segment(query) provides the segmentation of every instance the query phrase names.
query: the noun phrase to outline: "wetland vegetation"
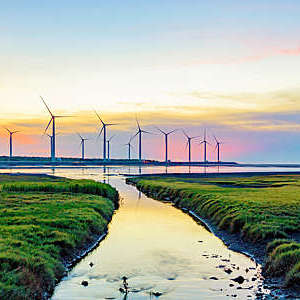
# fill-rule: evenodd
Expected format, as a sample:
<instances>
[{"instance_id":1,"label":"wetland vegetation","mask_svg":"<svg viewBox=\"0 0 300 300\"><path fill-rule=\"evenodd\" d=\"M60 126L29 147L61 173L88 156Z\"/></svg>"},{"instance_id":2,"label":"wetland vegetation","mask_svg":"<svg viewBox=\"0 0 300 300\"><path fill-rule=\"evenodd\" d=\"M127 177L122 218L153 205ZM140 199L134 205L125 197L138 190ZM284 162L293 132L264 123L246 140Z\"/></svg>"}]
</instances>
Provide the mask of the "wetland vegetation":
<instances>
[{"instance_id":1,"label":"wetland vegetation","mask_svg":"<svg viewBox=\"0 0 300 300\"><path fill-rule=\"evenodd\" d=\"M137 188L146 194L157 199L171 201L178 207L187 209L192 211L201 217L207 218L220 228L241 235L244 239L253 243L266 243L266 254L265 273L274 276L283 276L286 286L300 286L300 245L299 241L300 227L300 175L244 176L237 178L232 175L213 178L206 177L196 178L190 178L183 176L153 176L130 178L129 182L136 184Z\"/></svg>"},{"instance_id":2,"label":"wetland vegetation","mask_svg":"<svg viewBox=\"0 0 300 300\"><path fill-rule=\"evenodd\" d=\"M107 230L107 225L111 218L114 210L118 205L118 192L109 185L89 180L74 180L56 177L31 175L0 175L0 299L43 299L51 294L58 280L65 274L66 264L74 254L93 242Z\"/></svg>"}]
</instances>

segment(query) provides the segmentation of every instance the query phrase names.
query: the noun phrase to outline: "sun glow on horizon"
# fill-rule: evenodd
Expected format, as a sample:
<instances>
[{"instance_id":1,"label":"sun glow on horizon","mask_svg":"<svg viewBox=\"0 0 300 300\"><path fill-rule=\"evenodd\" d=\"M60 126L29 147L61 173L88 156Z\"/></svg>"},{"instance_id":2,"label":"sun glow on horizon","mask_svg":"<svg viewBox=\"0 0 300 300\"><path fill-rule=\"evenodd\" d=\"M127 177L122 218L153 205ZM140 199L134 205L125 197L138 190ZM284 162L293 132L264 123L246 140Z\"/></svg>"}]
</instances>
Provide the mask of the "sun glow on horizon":
<instances>
[{"instance_id":1,"label":"sun glow on horizon","mask_svg":"<svg viewBox=\"0 0 300 300\"><path fill-rule=\"evenodd\" d=\"M146 128L153 131L155 126L190 130L191 134L202 135L204 127L231 143L223 148L227 160L262 161L285 161L287 156L285 151L289 151L289 160L298 162L298 155L294 149L300 146L297 139L300 129L300 98L299 79L300 59L299 20L300 4L294 1L263 2L256 0L246 3L233 0L219 1L218 5L201 1L160 1L142 2L134 0L122 2L108 2L66 3L50 2L40 3L30 0L20 4L17 10L12 3L5 3L0 14L0 34L2 49L0 59L0 88L1 110L0 127L8 126L20 130L21 134L14 136L16 153L28 155L33 153L47 155L50 142L42 135L49 120L49 114L41 102L40 96L44 97L53 113L74 116L57 121L58 139L58 150L61 155L76 156L79 151L74 133L81 132L96 139L87 146L88 156L99 157L101 140L96 138L99 131L99 124L92 109L97 110L105 120L122 124L109 130L109 134L118 134L119 145L113 146L112 156L126 156L126 150L121 147L136 130L135 118L138 117ZM162 159L160 138L155 137L145 137L144 156ZM177 134L174 138L171 157L178 160L185 159L182 136ZM0 153L7 154L7 137L5 132L0 130ZM280 140L284 140L288 150L279 151ZM200 157L202 149L195 146L195 156Z\"/></svg>"}]
</instances>

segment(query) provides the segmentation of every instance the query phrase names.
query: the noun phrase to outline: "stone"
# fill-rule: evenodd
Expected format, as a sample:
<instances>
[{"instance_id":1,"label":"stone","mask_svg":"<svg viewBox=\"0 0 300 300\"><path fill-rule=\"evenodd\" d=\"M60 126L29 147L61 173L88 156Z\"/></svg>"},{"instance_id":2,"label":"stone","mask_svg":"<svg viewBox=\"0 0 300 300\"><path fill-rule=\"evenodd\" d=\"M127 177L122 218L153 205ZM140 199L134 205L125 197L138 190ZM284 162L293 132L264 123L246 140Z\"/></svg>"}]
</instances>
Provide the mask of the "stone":
<instances>
[{"instance_id":1,"label":"stone","mask_svg":"<svg viewBox=\"0 0 300 300\"><path fill-rule=\"evenodd\" d=\"M231 279L231 280L236 282L240 284L242 284L245 280L246 279L242 276L238 276L238 277Z\"/></svg>"},{"instance_id":2,"label":"stone","mask_svg":"<svg viewBox=\"0 0 300 300\"><path fill-rule=\"evenodd\" d=\"M227 274L231 274L233 271L231 269L227 268L228 269L224 269L224 270Z\"/></svg>"},{"instance_id":3,"label":"stone","mask_svg":"<svg viewBox=\"0 0 300 300\"><path fill-rule=\"evenodd\" d=\"M86 286L84 287L88 286L88 281L83 280L81 283L81 285Z\"/></svg>"}]
</instances>

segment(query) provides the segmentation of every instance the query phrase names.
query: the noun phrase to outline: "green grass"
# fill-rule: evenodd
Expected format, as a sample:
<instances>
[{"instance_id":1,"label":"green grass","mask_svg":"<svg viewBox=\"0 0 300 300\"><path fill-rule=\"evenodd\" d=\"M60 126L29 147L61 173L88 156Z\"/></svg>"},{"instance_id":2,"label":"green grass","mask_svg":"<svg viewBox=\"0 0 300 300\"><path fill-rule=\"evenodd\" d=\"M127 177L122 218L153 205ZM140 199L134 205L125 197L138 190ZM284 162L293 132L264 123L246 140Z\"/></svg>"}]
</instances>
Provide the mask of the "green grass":
<instances>
[{"instance_id":1,"label":"green grass","mask_svg":"<svg viewBox=\"0 0 300 300\"><path fill-rule=\"evenodd\" d=\"M104 233L111 218L118 201L118 192L108 185L87 180L73 180L61 178L41 176L12 176L0 175L0 211L1 215L0 222L0 299L42 299L46 293L51 294L54 286L65 272L64 261L72 256L76 250L90 242L96 237Z\"/></svg>"},{"instance_id":2,"label":"green grass","mask_svg":"<svg viewBox=\"0 0 300 300\"><path fill-rule=\"evenodd\" d=\"M300 243L290 240L291 234L300 232L300 176L294 175L263 176L243 177L238 178L230 177L207 178L167 177L143 177L128 179L132 183L136 184L137 188L156 199L172 201L176 206L194 211L198 215L209 219L221 229L240 234L245 239L254 243L263 242L269 242L267 255L266 272L269 274L282 275L286 274L286 284L291 285L297 283L300 276L299 270L300 254Z\"/></svg>"}]
</instances>

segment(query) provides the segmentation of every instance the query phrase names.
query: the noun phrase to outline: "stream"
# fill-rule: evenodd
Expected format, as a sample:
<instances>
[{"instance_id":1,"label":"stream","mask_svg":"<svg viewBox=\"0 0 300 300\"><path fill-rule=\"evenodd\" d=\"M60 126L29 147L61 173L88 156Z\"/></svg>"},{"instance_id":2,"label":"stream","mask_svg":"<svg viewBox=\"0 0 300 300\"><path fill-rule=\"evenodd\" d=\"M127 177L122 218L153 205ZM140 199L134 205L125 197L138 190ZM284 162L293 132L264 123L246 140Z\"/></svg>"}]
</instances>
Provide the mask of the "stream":
<instances>
[{"instance_id":1,"label":"stream","mask_svg":"<svg viewBox=\"0 0 300 300\"><path fill-rule=\"evenodd\" d=\"M157 201L145 196L134 187L125 183L125 178L121 173L128 173L128 167L114 167L109 169L83 168L72 168L28 170L12 170L11 172L45 173L77 179L84 178L109 183L119 191L120 197L120 207L115 213L109 226L107 236L98 246L79 262L57 286L51 300L81 300L102 299L139 300L146 299L173 300L226 299L230 298L241 299L255 299L257 291L262 291L267 294L271 291L263 288L263 280L260 275L261 267L245 255L229 250L221 240L188 215L170 204ZM126 296L119 291L123 276L127 277L131 292ZM231 280L242 275L246 280L242 285ZM162 295L157 298L152 294L158 292ZM81 281L88 281L88 286L83 286ZM138 170L129 170L134 173Z\"/></svg>"}]
</instances>

